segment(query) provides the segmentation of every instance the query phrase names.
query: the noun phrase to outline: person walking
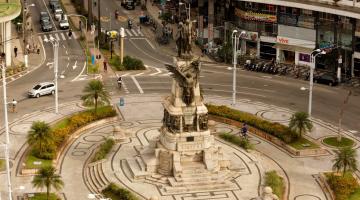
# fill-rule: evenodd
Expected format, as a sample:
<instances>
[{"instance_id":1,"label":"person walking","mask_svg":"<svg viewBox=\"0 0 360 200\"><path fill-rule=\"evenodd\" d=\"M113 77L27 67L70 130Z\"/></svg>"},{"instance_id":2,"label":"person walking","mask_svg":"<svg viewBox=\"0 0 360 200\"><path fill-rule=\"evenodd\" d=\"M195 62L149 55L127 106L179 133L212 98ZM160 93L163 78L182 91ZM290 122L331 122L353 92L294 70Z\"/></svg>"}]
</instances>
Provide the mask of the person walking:
<instances>
[{"instance_id":1,"label":"person walking","mask_svg":"<svg viewBox=\"0 0 360 200\"><path fill-rule=\"evenodd\" d=\"M17 57L18 49L15 45L14 50L15 57Z\"/></svg>"},{"instance_id":2,"label":"person walking","mask_svg":"<svg viewBox=\"0 0 360 200\"><path fill-rule=\"evenodd\" d=\"M104 71L107 72L107 62L104 58L103 65Z\"/></svg>"},{"instance_id":3,"label":"person walking","mask_svg":"<svg viewBox=\"0 0 360 200\"><path fill-rule=\"evenodd\" d=\"M15 113L16 112L16 108L17 102L14 98L12 101L12 112Z\"/></svg>"},{"instance_id":4,"label":"person walking","mask_svg":"<svg viewBox=\"0 0 360 200\"><path fill-rule=\"evenodd\" d=\"M248 128L246 123L243 123L243 127L241 129L241 133L243 138L247 139L247 134Z\"/></svg>"}]
</instances>

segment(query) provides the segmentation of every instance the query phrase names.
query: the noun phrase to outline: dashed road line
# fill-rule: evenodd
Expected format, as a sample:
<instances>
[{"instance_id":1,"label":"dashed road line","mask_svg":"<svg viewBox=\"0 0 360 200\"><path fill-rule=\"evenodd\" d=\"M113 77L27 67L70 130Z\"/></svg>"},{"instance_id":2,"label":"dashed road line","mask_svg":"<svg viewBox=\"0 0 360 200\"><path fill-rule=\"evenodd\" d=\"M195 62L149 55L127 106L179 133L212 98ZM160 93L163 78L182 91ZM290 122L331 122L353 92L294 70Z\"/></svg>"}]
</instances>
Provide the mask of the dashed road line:
<instances>
[{"instance_id":1,"label":"dashed road line","mask_svg":"<svg viewBox=\"0 0 360 200\"><path fill-rule=\"evenodd\" d=\"M158 68L155 67L155 69L158 71L149 75L151 76L154 76L161 73L162 71Z\"/></svg>"}]
</instances>

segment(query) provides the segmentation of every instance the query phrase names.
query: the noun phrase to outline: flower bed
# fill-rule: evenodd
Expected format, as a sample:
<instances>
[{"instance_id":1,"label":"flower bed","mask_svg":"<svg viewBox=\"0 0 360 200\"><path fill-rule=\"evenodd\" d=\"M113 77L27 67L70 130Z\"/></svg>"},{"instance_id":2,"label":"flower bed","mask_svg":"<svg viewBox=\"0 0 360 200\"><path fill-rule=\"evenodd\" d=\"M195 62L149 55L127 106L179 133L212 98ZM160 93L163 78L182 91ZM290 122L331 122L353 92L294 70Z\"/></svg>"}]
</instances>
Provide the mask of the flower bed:
<instances>
[{"instance_id":1,"label":"flower bed","mask_svg":"<svg viewBox=\"0 0 360 200\"><path fill-rule=\"evenodd\" d=\"M326 181L331 189L334 195L336 200L348 200L351 196L351 198L355 198L358 194L359 193L358 191L360 187L357 181L353 176L352 173L346 173L343 177L341 174L329 173L325 173Z\"/></svg>"},{"instance_id":2,"label":"flower bed","mask_svg":"<svg viewBox=\"0 0 360 200\"><path fill-rule=\"evenodd\" d=\"M285 190L285 186L284 181L282 177L278 175L276 171L269 171L265 173L265 186L268 186L272 188L274 194L275 194L280 198L278 199L283 199L284 192Z\"/></svg>"},{"instance_id":3,"label":"flower bed","mask_svg":"<svg viewBox=\"0 0 360 200\"><path fill-rule=\"evenodd\" d=\"M47 198L46 193L36 193L34 194L27 194L28 199L31 200L47 200ZM49 198L49 200L59 200L62 198L59 198L56 194L52 193L50 193Z\"/></svg>"},{"instance_id":4,"label":"flower bed","mask_svg":"<svg viewBox=\"0 0 360 200\"><path fill-rule=\"evenodd\" d=\"M96 114L94 113L93 109L80 112L74 114L59 121L53 125L51 131L54 138L54 148L51 148L51 152L47 152L47 157L45 158L36 157L33 152L36 152L36 149L31 148L25 159L26 164L25 168L30 169L35 169L40 168L43 164L47 164L51 163L53 159L57 158L57 155L61 150L70 136L76 131L80 129L88 124L101 119L112 117L116 116L116 111L111 106L98 107ZM41 161L42 165L34 165L34 161Z\"/></svg>"},{"instance_id":5,"label":"flower bed","mask_svg":"<svg viewBox=\"0 0 360 200\"><path fill-rule=\"evenodd\" d=\"M234 144L243 148L247 150L253 148L253 145L248 141L250 140L243 139L241 138L236 135L235 135L228 133L222 133L218 136L223 139Z\"/></svg>"}]
</instances>

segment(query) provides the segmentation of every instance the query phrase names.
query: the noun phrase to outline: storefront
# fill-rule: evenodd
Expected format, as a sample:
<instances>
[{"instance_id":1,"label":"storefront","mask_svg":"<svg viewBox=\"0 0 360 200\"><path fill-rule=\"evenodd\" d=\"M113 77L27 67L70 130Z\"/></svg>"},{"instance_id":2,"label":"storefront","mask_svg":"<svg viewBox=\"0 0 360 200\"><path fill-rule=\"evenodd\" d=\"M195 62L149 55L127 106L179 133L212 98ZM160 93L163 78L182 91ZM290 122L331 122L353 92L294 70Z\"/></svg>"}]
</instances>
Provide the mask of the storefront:
<instances>
[{"instance_id":1,"label":"storefront","mask_svg":"<svg viewBox=\"0 0 360 200\"><path fill-rule=\"evenodd\" d=\"M260 41L257 32L253 32L241 30L238 32L240 33L244 32L245 34L242 35L241 40L242 40L241 44L242 54L250 55L250 56L259 58L258 57L260 56Z\"/></svg>"},{"instance_id":2,"label":"storefront","mask_svg":"<svg viewBox=\"0 0 360 200\"><path fill-rule=\"evenodd\" d=\"M264 36L260 36L260 58L263 59L269 60L276 59L276 50L274 46L276 43L276 37Z\"/></svg>"},{"instance_id":3,"label":"storefront","mask_svg":"<svg viewBox=\"0 0 360 200\"><path fill-rule=\"evenodd\" d=\"M289 64L293 64L303 66L310 66L310 55L313 50L315 47L315 42L297 39L279 36L277 38L277 43L275 46L277 54L276 53L276 58L277 62Z\"/></svg>"}]
</instances>

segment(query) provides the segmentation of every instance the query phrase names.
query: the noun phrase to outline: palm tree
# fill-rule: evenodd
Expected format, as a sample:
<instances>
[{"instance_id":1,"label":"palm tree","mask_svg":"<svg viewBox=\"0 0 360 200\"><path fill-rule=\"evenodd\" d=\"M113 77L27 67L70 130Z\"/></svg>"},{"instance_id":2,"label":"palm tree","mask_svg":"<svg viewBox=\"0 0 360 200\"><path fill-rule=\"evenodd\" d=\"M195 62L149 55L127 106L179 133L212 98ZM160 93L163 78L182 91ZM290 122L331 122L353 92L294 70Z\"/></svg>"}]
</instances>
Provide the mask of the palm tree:
<instances>
[{"instance_id":1,"label":"palm tree","mask_svg":"<svg viewBox=\"0 0 360 200\"><path fill-rule=\"evenodd\" d=\"M104 86L102 82L98 80L91 80L86 86L83 91L83 92L87 93L80 98L84 101L94 101L95 105L95 113L96 113L98 102L99 101L109 103L109 95Z\"/></svg>"},{"instance_id":2,"label":"palm tree","mask_svg":"<svg viewBox=\"0 0 360 200\"><path fill-rule=\"evenodd\" d=\"M341 169L343 172L343 176L344 176L346 171L351 170L349 171L353 171L357 170L357 161L356 159L357 155L356 150L350 147L347 147L343 148L338 151L336 151L336 155L334 159L333 160L333 170L336 170L338 173Z\"/></svg>"},{"instance_id":3,"label":"palm tree","mask_svg":"<svg viewBox=\"0 0 360 200\"><path fill-rule=\"evenodd\" d=\"M293 114L290 120L289 124L289 128L294 131L298 134L298 137L302 137L302 135L309 131L311 131L313 126L308 114L309 113L303 112L295 112L297 113Z\"/></svg>"},{"instance_id":4,"label":"palm tree","mask_svg":"<svg viewBox=\"0 0 360 200\"><path fill-rule=\"evenodd\" d=\"M43 121L36 121L34 122L33 122L31 127L27 136L27 143L31 146L38 148L40 157L45 153L54 142L53 136L49 125Z\"/></svg>"},{"instance_id":5,"label":"palm tree","mask_svg":"<svg viewBox=\"0 0 360 200\"><path fill-rule=\"evenodd\" d=\"M53 166L47 166L40 169L37 175L33 178L32 183L35 188L39 188L41 189L45 187L46 187L46 190L47 200L49 200L50 190L52 186L56 191L60 190L64 185L64 183L61 179L61 176L57 174L55 174L56 170Z\"/></svg>"}]
</instances>

